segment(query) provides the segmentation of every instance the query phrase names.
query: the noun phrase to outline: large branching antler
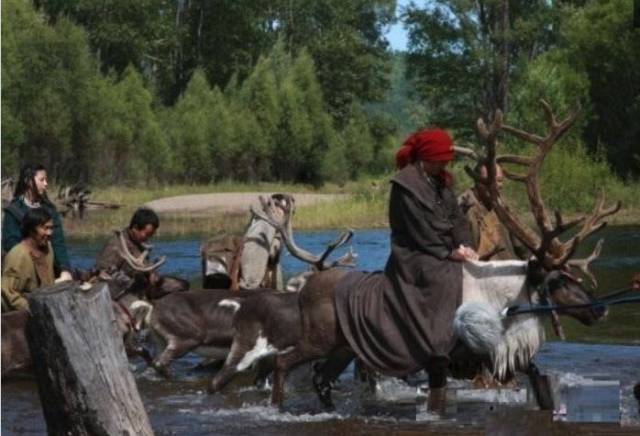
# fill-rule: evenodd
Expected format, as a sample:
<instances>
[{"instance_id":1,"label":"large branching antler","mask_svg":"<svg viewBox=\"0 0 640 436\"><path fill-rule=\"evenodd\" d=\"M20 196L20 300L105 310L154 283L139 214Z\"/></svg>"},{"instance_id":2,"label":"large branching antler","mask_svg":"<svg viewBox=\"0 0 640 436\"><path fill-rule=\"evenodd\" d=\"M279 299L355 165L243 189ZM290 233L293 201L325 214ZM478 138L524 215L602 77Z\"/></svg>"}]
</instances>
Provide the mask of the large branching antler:
<instances>
[{"instance_id":1,"label":"large branching antler","mask_svg":"<svg viewBox=\"0 0 640 436\"><path fill-rule=\"evenodd\" d=\"M262 205L262 211L259 210L252 206L251 210L254 215L272 225L282 236L286 246L292 255L301 260L311 264L316 270L324 270L338 266L344 266L351 267L355 266L355 260L357 256L350 247L348 253L333 262L327 262L326 260L331 253L336 249L349 241L353 235L353 231L349 229L348 231L344 232L335 240L329 244L323 253L319 255L315 255L299 247L294 241L291 220L293 213L289 209L285 215L283 222L274 217L273 213L272 200L267 200L260 196L260 201Z\"/></svg>"},{"instance_id":2,"label":"large branching antler","mask_svg":"<svg viewBox=\"0 0 640 436\"><path fill-rule=\"evenodd\" d=\"M503 124L503 116L500 110L496 111L493 122L488 127L481 118L477 125L479 134L486 144L487 154L484 158L489 178L484 179L466 167L467 172L479 183L485 184L488 188L492 204L502 222L548 269L558 268L566 264L575 251L579 243L591 234L603 228L606 224L602 219L617 212L621 206L619 201L611 207L605 208L604 192L601 194L590 216L582 216L566 222L559 211L554 211L554 223L550 218L542 198L539 180L539 174L545 158L556 142L570 129L577 117L578 111L571 112L563 121L558 121L549 104L545 100L541 101L547 119L548 131L544 137ZM526 168L526 173L517 173L503 168L504 175L508 178L525 184L532 214L539 230L539 235L522 223L509 207L501 196L496 181L495 163L517 164ZM534 144L538 149L533 156L506 155L496 156L497 137L500 131L505 131L522 140ZM582 222L582 228L566 242L561 242L559 236ZM586 265L593 260L592 255Z\"/></svg>"},{"instance_id":3,"label":"large branching antler","mask_svg":"<svg viewBox=\"0 0 640 436\"><path fill-rule=\"evenodd\" d=\"M568 266L577 268L581 270L586 277L590 280L593 287L596 288L598 285L597 279L589 269L590 263L594 261L600 255L604 239L600 239L597 243L594 249L591 254L587 258L579 259L571 259L566 262Z\"/></svg>"},{"instance_id":4,"label":"large branching antler","mask_svg":"<svg viewBox=\"0 0 640 436\"><path fill-rule=\"evenodd\" d=\"M155 263L149 264L146 263L146 259L149 253L150 245L145 245L144 251L137 257L132 254L129 249L123 232L119 231L118 235L120 243L120 248L119 253L120 255L130 267L136 271L143 272L148 272L153 271L163 265L166 260L165 256L160 257Z\"/></svg>"}]
</instances>

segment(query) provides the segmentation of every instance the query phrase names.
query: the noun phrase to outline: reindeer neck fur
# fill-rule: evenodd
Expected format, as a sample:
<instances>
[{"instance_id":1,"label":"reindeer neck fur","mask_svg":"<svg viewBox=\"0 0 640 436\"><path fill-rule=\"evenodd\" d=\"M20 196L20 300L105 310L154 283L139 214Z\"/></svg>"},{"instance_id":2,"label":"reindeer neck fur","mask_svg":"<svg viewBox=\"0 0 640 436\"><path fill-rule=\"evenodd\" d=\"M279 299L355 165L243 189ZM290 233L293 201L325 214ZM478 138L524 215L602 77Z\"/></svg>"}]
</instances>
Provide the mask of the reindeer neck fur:
<instances>
[{"instance_id":1,"label":"reindeer neck fur","mask_svg":"<svg viewBox=\"0 0 640 436\"><path fill-rule=\"evenodd\" d=\"M501 310L505 307L528 298L527 282L527 262L516 260L482 262L478 261L463 262L463 303L472 302L481 302L485 304L489 304L497 310Z\"/></svg>"},{"instance_id":2,"label":"reindeer neck fur","mask_svg":"<svg viewBox=\"0 0 640 436\"><path fill-rule=\"evenodd\" d=\"M491 332L480 326L470 326L488 337L493 334L495 339L482 338L475 343L484 345L483 351L493 359L494 373L499 379L503 379L510 372L526 367L544 341L544 329L538 317L534 315L522 315L502 320L499 313L506 307L515 304L536 303L539 298L536 290L531 288L527 281L527 261L508 260L504 261L476 262L472 261L463 263L463 305L462 310L478 311L478 308L489 308L490 320L497 328ZM459 331L465 331L464 327Z\"/></svg>"}]
</instances>

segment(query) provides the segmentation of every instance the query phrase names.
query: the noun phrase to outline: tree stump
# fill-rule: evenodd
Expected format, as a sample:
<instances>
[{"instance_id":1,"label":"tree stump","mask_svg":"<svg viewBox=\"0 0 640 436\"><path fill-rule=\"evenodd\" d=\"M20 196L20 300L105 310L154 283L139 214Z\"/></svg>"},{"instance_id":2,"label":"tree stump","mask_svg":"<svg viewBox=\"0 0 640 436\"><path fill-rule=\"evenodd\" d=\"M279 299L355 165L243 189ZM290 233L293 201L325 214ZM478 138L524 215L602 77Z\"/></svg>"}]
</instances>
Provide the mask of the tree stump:
<instances>
[{"instance_id":1,"label":"tree stump","mask_svg":"<svg viewBox=\"0 0 640 436\"><path fill-rule=\"evenodd\" d=\"M49 435L154 435L132 374L129 369L122 338L117 331L108 286L103 283L95 285L87 291L81 289L78 282L65 282L37 291L28 296L31 314L27 327L27 332L38 389Z\"/></svg>"}]
</instances>

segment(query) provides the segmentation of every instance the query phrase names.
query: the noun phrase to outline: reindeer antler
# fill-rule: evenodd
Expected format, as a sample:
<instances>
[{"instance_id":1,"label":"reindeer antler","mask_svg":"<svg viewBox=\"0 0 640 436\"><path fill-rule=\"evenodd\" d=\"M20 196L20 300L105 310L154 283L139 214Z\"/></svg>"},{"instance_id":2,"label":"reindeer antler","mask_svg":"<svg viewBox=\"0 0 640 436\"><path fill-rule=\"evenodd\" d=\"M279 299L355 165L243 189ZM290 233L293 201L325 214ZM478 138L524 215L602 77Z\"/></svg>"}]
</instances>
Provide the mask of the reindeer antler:
<instances>
[{"instance_id":1,"label":"reindeer antler","mask_svg":"<svg viewBox=\"0 0 640 436\"><path fill-rule=\"evenodd\" d=\"M599 230L607 224L602 219L617 212L621 206L620 201L608 208L604 207L604 193L602 193L589 217L584 216L565 222L559 210L554 212L555 224L552 223L541 196L539 180L539 173L546 156L556 142L566 133L576 120L579 111L573 111L562 121L558 121L547 101L541 100L547 121L548 131L545 138L504 124L502 112L497 110L491 125L487 127L482 119L478 119L478 131L487 148L486 162L489 180L483 180L467 167L467 172L475 180L488 186L492 203L498 216L507 228L548 268L557 268L565 264L574 253L579 243L589 235ZM512 180L525 183L532 214L540 231L540 236L523 224L510 209L498 191L495 176L495 163L509 163L524 166L527 170L525 174L515 173L503 168L504 175ZM496 156L497 136L502 129L520 139L537 146L537 153L532 157L512 155ZM573 237L563 244L558 236L582 222L583 228Z\"/></svg>"},{"instance_id":2,"label":"reindeer antler","mask_svg":"<svg viewBox=\"0 0 640 436\"><path fill-rule=\"evenodd\" d=\"M123 233L122 231L117 231L120 242L120 247L119 254L134 271L145 272L149 272L155 270L161 266L166 260L165 256L160 257L155 263L145 265L146 259L149 253L150 245L144 244L145 248L141 255L137 257L132 255L129 249Z\"/></svg>"},{"instance_id":3,"label":"reindeer antler","mask_svg":"<svg viewBox=\"0 0 640 436\"><path fill-rule=\"evenodd\" d=\"M315 255L297 246L293 237L293 233L291 221L292 213L285 213L284 222L280 221L273 216L272 200L267 200L260 196L263 211L259 211L252 205L251 210L254 215L270 224L281 234L286 245L291 254L301 260L311 264L318 270L323 270L338 266L355 266L355 260L357 256L352 250L333 262L327 263L326 259L334 250L348 242L353 237L353 231L350 229L340 235L337 239L330 243L321 255Z\"/></svg>"},{"instance_id":4,"label":"reindeer antler","mask_svg":"<svg viewBox=\"0 0 640 436\"><path fill-rule=\"evenodd\" d=\"M590 256L586 258L582 259L572 259L567 261L567 265L571 267L575 267L581 270L586 277L590 280L595 289L598 285L597 280L589 269L589 264L599 257L604 241L604 239L600 239L597 243L595 247Z\"/></svg>"}]
</instances>

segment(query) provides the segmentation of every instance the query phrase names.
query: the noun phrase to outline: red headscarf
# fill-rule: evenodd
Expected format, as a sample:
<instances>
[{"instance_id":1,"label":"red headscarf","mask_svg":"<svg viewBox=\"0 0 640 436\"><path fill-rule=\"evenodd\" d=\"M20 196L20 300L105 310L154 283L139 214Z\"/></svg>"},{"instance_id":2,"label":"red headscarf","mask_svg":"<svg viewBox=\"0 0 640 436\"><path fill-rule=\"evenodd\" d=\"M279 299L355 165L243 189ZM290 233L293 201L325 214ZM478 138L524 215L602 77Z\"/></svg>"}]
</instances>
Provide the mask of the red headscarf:
<instances>
[{"instance_id":1,"label":"red headscarf","mask_svg":"<svg viewBox=\"0 0 640 436\"><path fill-rule=\"evenodd\" d=\"M417 132L408 137L396 155L396 164L398 169L404 168L405 166L418 160L431 161L450 161L454 159L453 142L450 136L446 131L439 129L425 129Z\"/></svg>"}]
</instances>

